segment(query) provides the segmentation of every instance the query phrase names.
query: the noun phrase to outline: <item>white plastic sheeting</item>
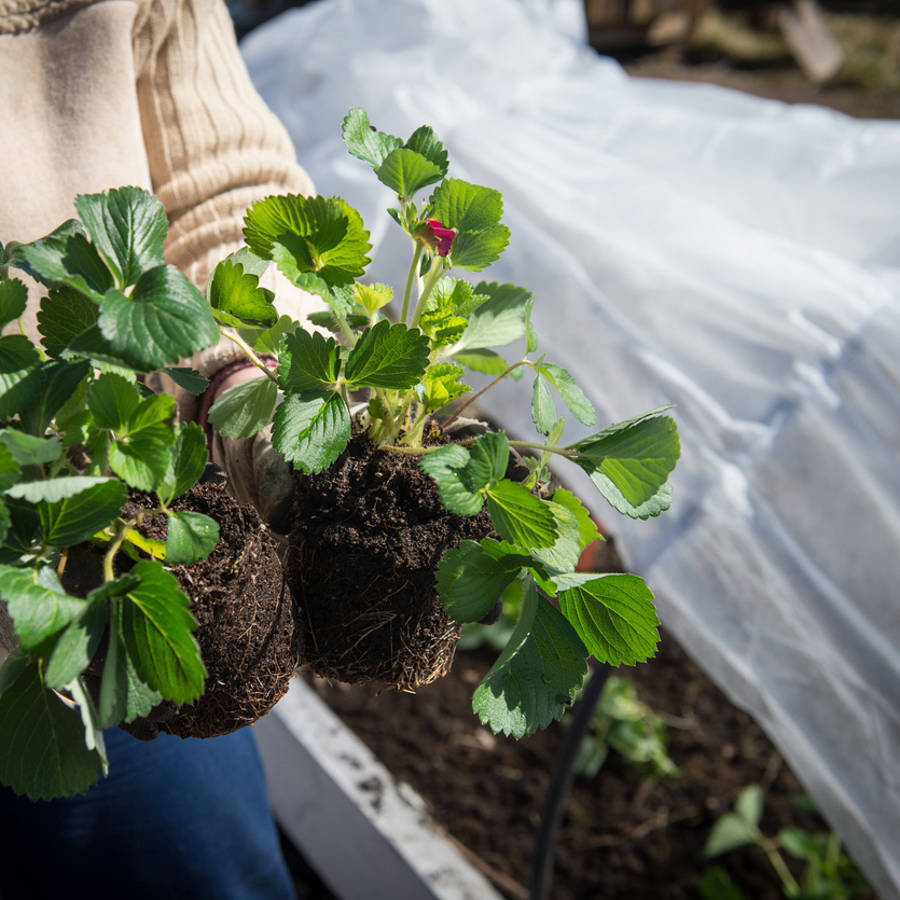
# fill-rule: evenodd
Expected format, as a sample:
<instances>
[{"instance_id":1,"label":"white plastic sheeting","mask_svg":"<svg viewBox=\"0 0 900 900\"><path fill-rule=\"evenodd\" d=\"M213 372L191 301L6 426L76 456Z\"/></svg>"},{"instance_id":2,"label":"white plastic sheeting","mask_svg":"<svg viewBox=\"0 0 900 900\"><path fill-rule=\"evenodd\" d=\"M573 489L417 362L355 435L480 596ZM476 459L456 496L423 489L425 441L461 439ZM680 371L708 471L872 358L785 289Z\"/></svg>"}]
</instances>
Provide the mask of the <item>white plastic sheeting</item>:
<instances>
[{"instance_id":1,"label":"white plastic sheeting","mask_svg":"<svg viewBox=\"0 0 900 900\"><path fill-rule=\"evenodd\" d=\"M661 617L717 682L767 729L884 897L900 897L900 304L900 122L859 121L814 107L791 107L714 87L632 79L582 45L577 2L525 0L325 0L275 19L244 41L245 58L261 93L285 122L320 192L343 196L362 211L376 247L370 277L402 285L409 259L407 245L383 211L392 200L364 164L345 155L339 124L349 107L363 106L380 129L406 137L418 124L431 123L450 150L453 175L501 189L513 242L487 276L528 286L536 292L535 324L548 359L567 365L592 398L604 423L674 401L683 444L672 510L655 520L635 523L594 506L623 543L630 563L657 591ZM490 393L484 407L514 432L529 436L528 385L520 382ZM597 496L576 470L559 472L586 497Z\"/></svg>"}]
</instances>

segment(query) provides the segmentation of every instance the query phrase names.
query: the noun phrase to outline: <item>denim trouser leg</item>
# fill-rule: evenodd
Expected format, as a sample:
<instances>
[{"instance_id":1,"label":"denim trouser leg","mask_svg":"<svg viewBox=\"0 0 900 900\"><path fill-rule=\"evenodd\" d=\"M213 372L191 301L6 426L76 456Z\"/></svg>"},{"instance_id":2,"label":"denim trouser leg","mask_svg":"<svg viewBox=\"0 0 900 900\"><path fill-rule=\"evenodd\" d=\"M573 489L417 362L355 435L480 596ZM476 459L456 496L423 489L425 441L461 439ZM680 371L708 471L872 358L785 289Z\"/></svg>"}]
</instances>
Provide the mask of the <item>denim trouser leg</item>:
<instances>
[{"instance_id":1,"label":"denim trouser leg","mask_svg":"<svg viewBox=\"0 0 900 900\"><path fill-rule=\"evenodd\" d=\"M171 900L286 900L295 896L280 850L276 830L268 808L263 772L253 736L248 728L220 738L197 740L162 735L152 742L140 742L116 728L105 733L111 773L82 797L34 803L0 785L0 897L7 900L77 897Z\"/></svg>"}]
</instances>

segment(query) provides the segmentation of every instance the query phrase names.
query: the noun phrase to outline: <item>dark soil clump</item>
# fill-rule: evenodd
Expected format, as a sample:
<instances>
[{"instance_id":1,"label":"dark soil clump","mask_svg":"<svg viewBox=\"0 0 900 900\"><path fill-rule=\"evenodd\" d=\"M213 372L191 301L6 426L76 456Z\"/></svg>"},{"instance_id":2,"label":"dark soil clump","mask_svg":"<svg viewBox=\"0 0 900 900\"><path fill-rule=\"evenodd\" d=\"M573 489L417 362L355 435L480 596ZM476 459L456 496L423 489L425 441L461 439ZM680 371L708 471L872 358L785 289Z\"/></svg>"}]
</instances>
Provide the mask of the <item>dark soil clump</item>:
<instances>
[{"instance_id":1,"label":"dark soil clump","mask_svg":"<svg viewBox=\"0 0 900 900\"><path fill-rule=\"evenodd\" d=\"M324 678L354 683L379 682L407 691L429 683L449 672L460 628L448 615L436 596L434 573L445 550L465 539L479 540L493 531L487 510L472 518L453 515L442 506L432 479L419 468L418 457L374 450L366 434L354 434L346 450L329 470L315 475L298 475L295 499L295 525L290 537L285 570L303 625L301 661Z\"/></svg>"},{"instance_id":2,"label":"dark soil clump","mask_svg":"<svg viewBox=\"0 0 900 900\"><path fill-rule=\"evenodd\" d=\"M220 528L219 542L211 555L197 563L172 567L181 587L191 600L191 610L200 625L195 633L208 674L204 694L196 703L182 706L174 716L160 723L161 730L184 737L211 737L228 733L251 723L268 711L287 690L299 661L290 594L282 578L277 542L252 508L238 505L220 483L200 483L172 504L172 509L198 511L218 521ZM163 537L165 525L160 516L145 529L154 537Z\"/></svg>"}]
</instances>

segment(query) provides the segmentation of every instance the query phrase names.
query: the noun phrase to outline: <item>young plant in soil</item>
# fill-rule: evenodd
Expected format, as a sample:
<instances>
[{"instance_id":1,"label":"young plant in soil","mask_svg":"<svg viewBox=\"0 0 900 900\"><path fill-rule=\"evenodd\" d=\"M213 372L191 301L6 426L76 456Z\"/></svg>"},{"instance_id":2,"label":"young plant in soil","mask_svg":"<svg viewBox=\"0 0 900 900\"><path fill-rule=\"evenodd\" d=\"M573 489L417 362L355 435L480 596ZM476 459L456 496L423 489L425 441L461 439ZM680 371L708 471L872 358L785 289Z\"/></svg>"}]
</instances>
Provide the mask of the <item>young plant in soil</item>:
<instances>
[{"instance_id":1,"label":"young plant in soil","mask_svg":"<svg viewBox=\"0 0 900 900\"><path fill-rule=\"evenodd\" d=\"M509 241L500 192L448 176L448 154L430 127L419 127L406 141L372 128L364 111L355 108L343 121L344 144L397 196L389 214L409 239L412 257L405 283L395 292L390 286L363 282L370 244L359 213L338 197L273 196L253 205L244 219L247 248L220 264L211 282L209 301L224 333L243 348L263 376L227 390L209 412L210 423L232 438L251 436L272 420L272 443L298 471L294 529L290 535L286 572L304 627L302 658L321 674L344 681L380 681L409 690L447 672L461 623L484 620L503 597L520 602L519 619L499 658L473 696L474 710L494 730L520 737L560 717L583 685L589 654L616 666L651 658L659 640L651 591L637 575L575 573L580 551L599 536L588 510L570 491L549 488L549 460L565 459L586 471L600 493L617 511L638 519L657 515L671 505L668 477L680 453L676 427L663 406L567 443L556 396L584 426L596 427L596 412L566 368L540 354L531 318L534 295L523 286L455 277L460 270L480 272L499 257ZM461 414L499 380L527 375L533 379L531 414L538 436L516 441L502 431L458 427ZM276 317L256 278L271 259L292 283L323 298L329 311L309 317L315 330ZM464 381L467 370L492 378L476 393ZM495 349L515 344L521 348L508 358ZM273 369L262 356L278 358Z\"/></svg>"},{"instance_id":2,"label":"young plant in soil","mask_svg":"<svg viewBox=\"0 0 900 900\"><path fill-rule=\"evenodd\" d=\"M39 241L0 247L0 326L19 321L19 331L0 338L0 594L19 642L0 672L0 781L35 799L82 793L108 768L102 729L124 722L136 729L145 716L170 717L169 730L203 734L184 718L201 710L207 669L195 636L196 620L185 591L246 551L244 544L218 545L219 524L198 508L198 500L212 515L236 517L234 503L212 484L195 485L207 465L206 438L198 424L177 424L173 397L151 393L137 376L163 367L186 388L202 392L207 382L176 364L183 357L218 340L219 332L207 302L182 274L162 260L167 224L161 203L143 190L125 188L76 198L78 215ZM38 315L41 347L25 336L26 285L8 272L11 265L23 269L48 289ZM194 611L202 620L210 611L194 592ZM259 613L243 586L239 605ZM270 550L262 565L277 572L277 557ZM204 647L203 655L214 670L219 661Z\"/></svg>"}]
</instances>

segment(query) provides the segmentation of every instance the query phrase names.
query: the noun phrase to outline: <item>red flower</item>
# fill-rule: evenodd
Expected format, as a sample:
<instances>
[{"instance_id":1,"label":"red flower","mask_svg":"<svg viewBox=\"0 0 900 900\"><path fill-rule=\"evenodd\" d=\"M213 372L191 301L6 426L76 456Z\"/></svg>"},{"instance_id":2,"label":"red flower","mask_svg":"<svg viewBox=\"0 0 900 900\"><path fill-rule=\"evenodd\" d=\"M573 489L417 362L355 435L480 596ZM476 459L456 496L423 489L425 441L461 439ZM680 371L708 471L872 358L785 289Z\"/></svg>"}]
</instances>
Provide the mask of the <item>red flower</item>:
<instances>
[{"instance_id":1,"label":"red flower","mask_svg":"<svg viewBox=\"0 0 900 900\"><path fill-rule=\"evenodd\" d=\"M430 218L425 222L428 228L429 244L435 248L439 256L446 257L451 250L456 233L453 229L445 228L438 218Z\"/></svg>"}]
</instances>

